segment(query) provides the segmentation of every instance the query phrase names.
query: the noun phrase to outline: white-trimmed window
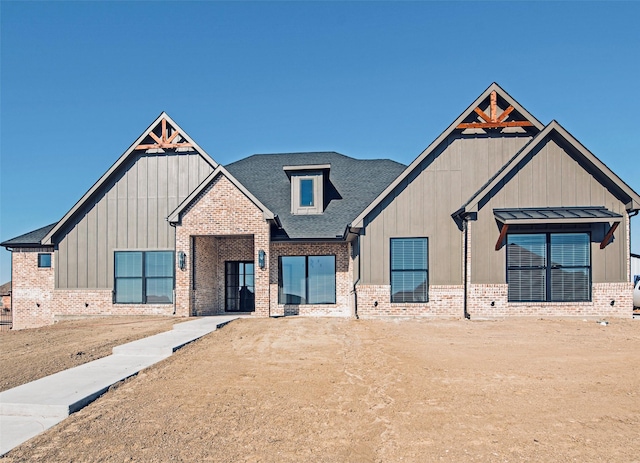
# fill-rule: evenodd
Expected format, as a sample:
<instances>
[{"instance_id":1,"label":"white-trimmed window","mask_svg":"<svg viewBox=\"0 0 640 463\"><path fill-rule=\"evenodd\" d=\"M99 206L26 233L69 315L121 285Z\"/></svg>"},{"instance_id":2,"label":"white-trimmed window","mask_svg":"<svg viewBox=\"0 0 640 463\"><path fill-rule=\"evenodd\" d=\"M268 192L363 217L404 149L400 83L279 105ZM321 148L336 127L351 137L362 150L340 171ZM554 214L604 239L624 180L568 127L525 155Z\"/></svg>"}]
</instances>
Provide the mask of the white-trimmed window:
<instances>
[{"instance_id":1,"label":"white-trimmed window","mask_svg":"<svg viewBox=\"0 0 640 463\"><path fill-rule=\"evenodd\" d=\"M298 173L291 175L291 210L293 214L319 214L323 212L323 177L322 172L306 172L304 173Z\"/></svg>"}]
</instances>

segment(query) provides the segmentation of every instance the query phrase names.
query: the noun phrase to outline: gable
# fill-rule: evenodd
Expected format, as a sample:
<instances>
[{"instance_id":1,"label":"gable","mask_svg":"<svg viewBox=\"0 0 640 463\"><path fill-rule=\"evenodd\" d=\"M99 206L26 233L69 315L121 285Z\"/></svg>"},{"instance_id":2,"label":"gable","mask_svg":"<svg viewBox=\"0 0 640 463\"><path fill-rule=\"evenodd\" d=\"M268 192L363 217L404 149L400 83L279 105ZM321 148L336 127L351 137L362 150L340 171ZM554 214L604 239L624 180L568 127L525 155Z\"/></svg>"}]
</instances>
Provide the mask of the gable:
<instances>
[{"instance_id":1,"label":"gable","mask_svg":"<svg viewBox=\"0 0 640 463\"><path fill-rule=\"evenodd\" d=\"M519 152L458 210L453 214L454 218L469 213L476 212L503 189L514 207L527 207L605 205L612 201L619 201L627 211L640 210L640 196L627 185L562 127L556 121L552 121L541 133Z\"/></svg>"},{"instance_id":2,"label":"gable","mask_svg":"<svg viewBox=\"0 0 640 463\"><path fill-rule=\"evenodd\" d=\"M445 149L456 140L460 140L461 144L466 141L466 146L460 149L459 153L488 151L486 161L482 160L476 161L481 168L494 165L498 168L505 162L502 157L491 156L491 139L522 140L512 144L512 148L518 149L543 128L542 124L496 83L493 83L438 137L352 222L352 227L358 229L364 227L364 219L390 196L397 187L417 176L416 172L423 170L444 152L456 151ZM447 169L446 163L464 163L469 161L458 156L451 161L443 161L444 167L435 169ZM494 172L478 173L477 177L485 175L480 184L482 184ZM475 178L472 182L479 182Z\"/></svg>"},{"instance_id":3,"label":"gable","mask_svg":"<svg viewBox=\"0 0 640 463\"><path fill-rule=\"evenodd\" d=\"M245 189L230 176L216 170L203 185L206 185L191 201L187 200L171 215L169 220L189 230L189 234L195 235L208 234L225 235L248 234L264 225L268 230L267 221L273 220L273 216L258 202L257 204L247 193Z\"/></svg>"},{"instance_id":4,"label":"gable","mask_svg":"<svg viewBox=\"0 0 640 463\"><path fill-rule=\"evenodd\" d=\"M162 176L166 167L166 181L170 183L182 181L182 185L176 195L184 198L204 179L199 171L212 171L218 164L187 135L164 111L156 119L81 198L49 232L42 240L42 244L54 244L54 236L62 234L72 226L78 215L82 216L97 203L97 199L105 196L127 173L134 166L138 166L140 161L155 160L159 167L158 176ZM124 192L121 187L117 197L131 196L132 192ZM157 193L149 192L150 197L165 194L164 189L159 189ZM166 191L166 196L174 196L169 185ZM174 158L165 165L163 159ZM153 182L151 171L148 182ZM193 186L194 176L199 179ZM166 212L167 215L177 203Z\"/></svg>"},{"instance_id":5,"label":"gable","mask_svg":"<svg viewBox=\"0 0 640 463\"><path fill-rule=\"evenodd\" d=\"M212 185L220 182L220 178L224 177L227 184L232 185L231 190L237 190L244 198L252 203L262 213L264 220L276 220L275 215L243 185L220 164L206 179L167 216L167 221L173 224L177 224L181 223L182 216L196 204L211 190ZM230 206L235 202L230 196L227 200Z\"/></svg>"},{"instance_id":6,"label":"gable","mask_svg":"<svg viewBox=\"0 0 640 463\"><path fill-rule=\"evenodd\" d=\"M56 247L55 288L110 288L113 284L113 254L115 250L131 249L172 250L175 246L175 231L165 219L212 171L217 164L190 139L164 112L130 147L66 215L42 237L42 242Z\"/></svg>"}]
</instances>

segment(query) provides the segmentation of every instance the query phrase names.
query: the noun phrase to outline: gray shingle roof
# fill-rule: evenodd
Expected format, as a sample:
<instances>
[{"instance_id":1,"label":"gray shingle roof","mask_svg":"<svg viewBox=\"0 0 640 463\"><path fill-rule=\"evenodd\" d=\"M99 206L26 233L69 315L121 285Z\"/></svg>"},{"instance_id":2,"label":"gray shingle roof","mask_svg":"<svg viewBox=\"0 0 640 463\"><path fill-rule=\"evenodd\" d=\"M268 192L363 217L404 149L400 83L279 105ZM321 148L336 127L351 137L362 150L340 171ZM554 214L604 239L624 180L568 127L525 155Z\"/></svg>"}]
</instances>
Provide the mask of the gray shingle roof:
<instances>
[{"instance_id":1,"label":"gray shingle roof","mask_svg":"<svg viewBox=\"0 0 640 463\"><path fill-rule=\"evenodd\" d=\"M0 246L11 247L25 247L34 246L39 247L42 240L56 224L57 222L46 226L0 243Z\"/></svg>"},{"instance_id":2,"label":"gray shingle roof","mask_svg":"<svg viewBox=\"0 0 640 463\"><path fill-rule=\"evenodd\" d=\"M228 171L267 207L278 216L283 227L283 233L273 237L285 239L334 239L338 236L342 236L347 225L351 223L405 168L403 164L388 159L372 160L359 160L334 152L314 152L310 153L266 154L254 155L225 166ZM283 168L285 166L314 165L330 164L329 189L325 188L325 195L331 195L331 199L322 215L292 215L290 202L291 188L290 180Z\"/></svg>"}]
</instances>

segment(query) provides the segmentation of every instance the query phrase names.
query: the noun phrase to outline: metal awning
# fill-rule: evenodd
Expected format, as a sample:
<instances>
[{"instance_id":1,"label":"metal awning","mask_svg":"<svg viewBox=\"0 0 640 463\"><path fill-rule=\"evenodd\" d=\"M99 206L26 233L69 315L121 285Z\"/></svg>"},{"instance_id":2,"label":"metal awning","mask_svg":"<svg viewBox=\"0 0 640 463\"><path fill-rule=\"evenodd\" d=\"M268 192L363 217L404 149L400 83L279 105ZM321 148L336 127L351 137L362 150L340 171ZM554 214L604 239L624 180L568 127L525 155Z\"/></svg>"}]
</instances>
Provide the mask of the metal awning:
<instances>
[{"instance_id":1,"label":"metal awning","mask_svg":"<svg viewBox=\"0 0 640 463\"><path fill-rule=\"evenodd\" d=\"M495 218L501 223L508 225L545 224L552 223L556 224L563 223L593 223L620 222L623 216L609 210L603 206L595 207L562 207L540 208L520 208L498 209L493 210Z\"/></svg>"},{"instance_id":2,"label":"metal awning","mask_svg":"<svg viewBox=\"0 0 640 463\"><path fill-rule=\"evenodd\" d=\"M495 246L495 250L499 250L504 243L510 225L551 224L602 223L614 222L609 228L604 238L600 244L600 248L604 249L611 240L615 231L624 217L607 209L603 206L596 207L519 208L505 209L493 209L496 220L502 224L500 234Z\"/></svg>"}]
</instances>

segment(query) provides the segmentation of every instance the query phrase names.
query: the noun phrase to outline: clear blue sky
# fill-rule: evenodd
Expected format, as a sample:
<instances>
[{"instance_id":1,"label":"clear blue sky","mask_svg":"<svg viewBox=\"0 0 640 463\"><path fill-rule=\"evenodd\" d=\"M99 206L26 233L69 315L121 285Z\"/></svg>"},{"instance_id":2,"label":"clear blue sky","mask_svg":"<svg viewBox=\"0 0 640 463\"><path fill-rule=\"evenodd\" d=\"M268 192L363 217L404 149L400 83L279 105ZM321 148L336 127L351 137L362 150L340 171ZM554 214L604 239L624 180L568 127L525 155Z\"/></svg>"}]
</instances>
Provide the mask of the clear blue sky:
<instances>
[{"instance_id":1,"label":"clear blue sky","mask_svg":"<svg viewBox=\"0 0 640 463\"><path fill-rule=\"evenodd\" d=\"M0 2L1 25L0 241L58 221L164 109L212 156L223 165L254 153L333 150L358 158L388 157L408 164L456 118L491 82L496 81L544 124L555 118L635 190L640 191L640 124L640 2L345 2L82 2ZM640 254L640 218L632 220L632 250ZM9 253L2 248L0 283L10 279Z\"/></svg>"}]
</instances>

